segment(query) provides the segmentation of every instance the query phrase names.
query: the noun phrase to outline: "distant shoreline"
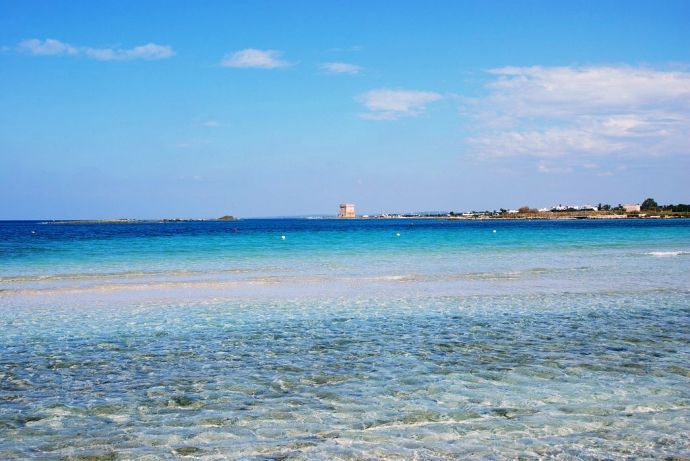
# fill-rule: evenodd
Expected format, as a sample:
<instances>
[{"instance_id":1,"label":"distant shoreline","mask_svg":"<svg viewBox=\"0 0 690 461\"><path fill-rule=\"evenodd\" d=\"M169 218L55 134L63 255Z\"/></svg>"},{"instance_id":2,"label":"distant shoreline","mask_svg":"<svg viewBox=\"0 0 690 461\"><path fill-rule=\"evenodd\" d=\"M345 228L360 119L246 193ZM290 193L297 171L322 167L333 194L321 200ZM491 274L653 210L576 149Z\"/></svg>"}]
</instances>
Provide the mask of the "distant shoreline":
<instances>
[{"instance_id":1,"label":"distant shoreline","mask_svg":"<svg viewBox=\"0 0 690 461\"><path fill-rule=\"evenodd\" d=\"M513 215L503 216L499 215L491 216L479 216L475 217L467 216L409 216L369 217L342 218L332 217L319 217L303 218L303 219L356 220L374 220L429 219L438 220L461 221L516 220L535 220L548 221L571 220L615 220L638 219L679 219L690 218L690 215L669 215L663 216L659 215L647 216L632 216L631 215L596 215L550 216L527 216Z\"/></svg>"},{"instance_id":2,"label":"distant shoreline","mask_svg":"<svg viewBox=\"0 0 690 461\"><path fill-rule=\"evenodd\" d=\"M685 219L690 218L690 213L658 215L632 214L572 214L558 213L558 215L511 214L491 215L463 216L433 215L435 216L413 215L366 216L358 216L350 218L341 218L334 216L273 217L235 218L231 220L211 219L108 219L100 220L96 219L74 220L24 220L28 221L39 221L44 224L71 225L100 224L165 224L202 222L207 223L223 223L234 222L242 220L281 219L308 220L335 220L342 221L365 220L433 220L456 221L486 221L519 220L556 221L567 220L608 220Z\"/></svg>"}]
</instances>

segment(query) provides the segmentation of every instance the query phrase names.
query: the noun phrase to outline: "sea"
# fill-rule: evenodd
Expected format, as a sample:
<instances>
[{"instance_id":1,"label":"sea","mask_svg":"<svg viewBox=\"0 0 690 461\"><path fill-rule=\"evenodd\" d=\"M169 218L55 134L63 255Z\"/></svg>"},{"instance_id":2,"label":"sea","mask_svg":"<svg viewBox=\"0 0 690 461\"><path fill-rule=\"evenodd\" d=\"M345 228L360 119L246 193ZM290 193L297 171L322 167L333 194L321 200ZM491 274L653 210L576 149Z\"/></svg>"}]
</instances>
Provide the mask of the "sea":
<instances>
[{"instance_id":1,"label":"sea","mask_svg":"<svg viewBox=\"0 0 690 461\"><path fill-rule=\"evenodd\" d=\"M32 221L0 222L0 459L123 460L127 459L348 460L556 459L569 460L690 459L690 219L566 220L561 221L404 219L248 219L228 222L67 223Z\"/></svg>"}]
</instances>

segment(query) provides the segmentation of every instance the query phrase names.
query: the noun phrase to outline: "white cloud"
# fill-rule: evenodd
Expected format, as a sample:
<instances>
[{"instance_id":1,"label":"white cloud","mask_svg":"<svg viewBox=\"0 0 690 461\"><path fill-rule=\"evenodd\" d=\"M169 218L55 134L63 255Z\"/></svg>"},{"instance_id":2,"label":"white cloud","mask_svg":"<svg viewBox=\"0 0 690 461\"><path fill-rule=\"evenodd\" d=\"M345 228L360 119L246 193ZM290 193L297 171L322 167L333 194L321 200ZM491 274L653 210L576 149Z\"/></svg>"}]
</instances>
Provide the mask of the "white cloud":
<instances>
[{"instance_id":1,"label":"white cloud","mask_svg":"<svg viewBox=\"0 0 690 461\"><path fill-rule=\"evenodd\" d=\"M223 125L223 123L216 120L208 120L203 123L204 126L212 128L222 127Z\"/></svg>"},{"instance_id":2,"label":"white cloud","mask_svg":"<svg viewBox=\"0 0 690 461\"><path fill-rule=\"evenodd\" d=\"M92 59L104 61L115 60L132 60L136 59L153 60L170 58L176 54L171 46L150 43L128 49L116 48L104 48L82 47L75 46L53 39L39 40L41 39L29 39L20 42L17 48L19 51L41 56L84 56Z\"/></svg>"},{"instance_id":3,"label":"white cloud","mask_svg":"<svg viewBox=\"0 0 690 461\"><path fill-rule=\"evenodd\" d=\"M634 156L690 153L690 138L687 134L690 127L690 73L624 66L600 67L509 67L490 70L492 80L487 84L488 94L484 97L467 101L464 111L473 119L475 133L467 139L469 144L477 157L529 156L542 158L559 157L619 155Z\"/></svg>"},{"instance_id":4,"label":"white cloud","mask_svg":"<svg viewBox=\"0 0 690 461\"><path fill-rule=\"evenodd\" d=\"M175 54L171 47L150 43L129 49L99 48L84 48L83 51L85 55L91 58L104 61L113 60L130 60L135 59L152 60L165 59L174 56Z\"/></svg>"},{"instance_id":5,"label":"white cloud","mask_svg":"<svg viewBox=\"0 0 690 461\"><path fill-rule=\"evenodd\" d=\"M377 120L392 120L404 117L411 117L420 115L426 110L426 106L431 103L442 99L441 95L434 92L407 90L375 89L358 96L357 100L367 108L368 112L361 114L362 118Z\"/></svg>"},{"instance_id":6,"label":"white cloud","mask_svg":"<svg viewBox=\"0 0 690 461\"><path fill-rule=\"evenodd\" d=\"M361 73L361 67L357 65L348 63L340 62L326 62L328 63L323 63L319 66L321 70L327 73L334 74L349 74L353 75Z\"/></svg>"},{"instance_id":7,"label":"white cloud","mask_svg":"<svg viewBox=\"0 0 690 461\"><path fill-rule=\"evenodd\" d=\"M147 44L128 49L98 48L84 48L84 53L91 58L99 60L130 60L134 59L153 60L164 59L172 57L175 53L170 46L159 45L152 43Z\"/></svg>"},{"instance_id":8,"label":"white cloud","mask_svg":"<svg viewBox=\"0 0 690 461\"><path fill-rule=\"evenodd\" d=\"M690 75L686 72L669 72L637 67L622 66L594 67L537 67L508 67L490 70L490 73L499 78L488 85L494 91L493 99L509 98L517 110L524 114L543 114L578 115L583 112L624 113L632 109L645 109L656 108L660 105L677 106L679 96L685 106L690 100Z\"/></svg>"},{"instance_id":9,"label":"white cloud","mask_svg":"<svg viewBox=\"0 0 690 461\"><path fill-rule=\"evenodd\" d=\"M291 64L280 59L281 52L273 50L245 49L232 53L226 54L221 61L221 66L225 67L242 68L253 68L272 69L286 67Z\"/></svg>"},{"instance_id":10,"label":"white cloud","mask_svg":"<svg viewBox=\"0 0 690 461\"><path fill-rule=\"evenodd\" d=\"M603 154L623 148L622 144L613 140L603 138L594 131L580 128L546 128L544 129L496 131L484 132L469 138L469 142L481 154L494 157L511 156L559 157L574 153L587 152L597 154Z\"/></svg>"},{"instance_id":11,"label":"white cloud","mask_svg":"<svg viewBox=\"0 0 690 461\"><path fill-rule=\"evenodd\" d=\"M147 44L135 47L125 52L126 56L131 59L137 59L137 58L150 60L172 58L175 54L175 53L171 46L164 45L160 45L153 43L149 43Z\"/></svg>"},{"instance_id":12,"label":"white cloud","mask_svg":"<svg viewBox=\"0 0 690 461\"><path fill-rule=\"evenodd\" d=\"M37 39L27 39L19 43L17 48L21 51L36 55L50 56L71 55L76 55L80 51L75 47L54 39L47 39L43 40Z\"/></svg>"}]
</instances>

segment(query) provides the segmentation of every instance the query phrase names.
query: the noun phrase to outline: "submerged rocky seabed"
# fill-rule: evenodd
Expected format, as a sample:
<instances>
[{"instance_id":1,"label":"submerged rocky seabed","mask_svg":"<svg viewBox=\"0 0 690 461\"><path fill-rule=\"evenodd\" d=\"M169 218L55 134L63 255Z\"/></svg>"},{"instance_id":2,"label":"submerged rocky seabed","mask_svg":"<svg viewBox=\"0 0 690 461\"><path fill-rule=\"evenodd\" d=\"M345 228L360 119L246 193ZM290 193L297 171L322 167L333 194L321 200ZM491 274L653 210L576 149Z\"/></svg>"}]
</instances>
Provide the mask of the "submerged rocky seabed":
<instances>
[{"instance_id":1,"label":"submerged rocky seabed","mask_svg":"<svg viewBox=\"0 0 690 461\"><path fill-rule=\"evenodd\" d=\"M690 459L690 222L406 222L274 220L204 223L43 226L38 223L0 223L0 459L273 459Z\"/></svg>"},{"instance_id":2,"label":"submerged rocky seabed","mask_svg":"<svg viewBox=\"0 0 690 461\"><path fill-rule=\"evenodd\" d=\"M612 459L690 457L690 292L682 290L652 290L587 294L547 294L453 297L204 301L186 304L152 303L112 307L106 305L2 307L0 397L0 458L155 459L185 456L209 459L390 459L515 458Z\"/></svg>"}]
</instances>

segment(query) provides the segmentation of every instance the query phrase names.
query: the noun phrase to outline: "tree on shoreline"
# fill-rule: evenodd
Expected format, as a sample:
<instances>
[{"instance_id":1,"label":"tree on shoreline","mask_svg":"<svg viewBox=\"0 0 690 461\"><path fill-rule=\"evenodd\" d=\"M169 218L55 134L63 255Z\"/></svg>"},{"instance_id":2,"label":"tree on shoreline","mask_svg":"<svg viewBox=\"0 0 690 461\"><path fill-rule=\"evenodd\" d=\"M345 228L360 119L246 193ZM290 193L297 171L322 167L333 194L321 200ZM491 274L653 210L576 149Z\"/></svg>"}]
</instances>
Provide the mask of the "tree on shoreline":
<instances>
[{"instance_id":1,"label":"tree on shoreline","mask_svg":"<svg viewBox=\"0 0 690 461\"><path fill-rule=\"evenodd\" d=\"M658 205L656 201L652 198L646 198L642 203L640 207L641 211L657 210L658 209Z\"/></svg>"}]
</instances>

